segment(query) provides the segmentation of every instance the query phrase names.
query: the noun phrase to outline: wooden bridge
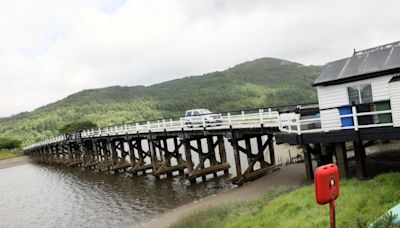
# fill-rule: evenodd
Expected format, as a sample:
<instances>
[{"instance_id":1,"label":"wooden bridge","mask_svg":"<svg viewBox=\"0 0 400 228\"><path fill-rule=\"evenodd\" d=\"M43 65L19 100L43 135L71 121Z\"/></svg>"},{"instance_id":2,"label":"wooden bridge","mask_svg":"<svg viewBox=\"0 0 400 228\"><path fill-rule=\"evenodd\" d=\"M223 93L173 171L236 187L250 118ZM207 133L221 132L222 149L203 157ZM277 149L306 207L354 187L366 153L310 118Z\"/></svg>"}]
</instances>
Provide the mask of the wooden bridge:
<instances>
[{"instance_id":1,"label":"wooden bridge","mask_svg":"<svg viewBox=\"0 0 400 228\"><path fill-rule=\"evenodd\" d=\"M280 130L280 113L275 109L266 109L250 110L221 114L222 124L208 124L204 117L201 125L186 126L183 117L164 120L149 121L142 123L127 124L81 131L51 138L24 148L24 152L40 162L58 164L74 167L81 167L101 171L128 172L134 175L146 173L150 169L152 173L157 179L163 176L172 176L175 172L179 175L186 175L191 182L196 182L197 177L205 180L206 175L213 174L215 178L219 173L228 174L231 166L227 160L226 141L232 148L234 153L236 174L232 177L232 182L239 185L263 175L272 169L276 168L273 141L274 134ZM248 163L246 169L242 171L241 154L245 156ZM250 142L253 138L257 145L254 149Z\"/></svg>"},{"instance_id":2,"label":"wooden bridge","mask_svg":"<svg viewBox=\"0 0 400 228\"><path fill-rule=\"evenodd\" d=\"M342 178L349 177L346 142L352 142L356 161L356 177L363 179L365 175L365 150L362 141L399 139L400 127L393 122L373 123L358 121L367 116L374 118L381 115L391 115L391 110L358 112L355 105L351 114L345 114L330 118L334 121L339 121L343 118L350 118L354 124L350 126L328 127L321 126L321 118L315 110L319 111L318 106L314 105L303 106L281 107L221 113L222 124L208 124L203 116L201 124L194 126L185 125L184 117L113 126L81 131L51 138L24 148L24 152L40 162L59 164L101 171L128 172L134 175L143 174L148 170L157 178L164 176L181 175L186 175L191 182L196 182L197 177L205 180L207 175L212 174L216 177L219 173L228 174L231 165L228 161L226 146L230 146L233 152L236 172L231 182L239 185L259 177L271 170L277 168L275 156L274 142L303 146L306 173L309 179L313 179L313 169L312 154L318 161L317 165L333 162L338 164ZM248 164L242 164L244 155ZM256 146L252 146L251 141L256 142ZM242 170L242 165L248 167Z\"/></svg>"}]
</instances>

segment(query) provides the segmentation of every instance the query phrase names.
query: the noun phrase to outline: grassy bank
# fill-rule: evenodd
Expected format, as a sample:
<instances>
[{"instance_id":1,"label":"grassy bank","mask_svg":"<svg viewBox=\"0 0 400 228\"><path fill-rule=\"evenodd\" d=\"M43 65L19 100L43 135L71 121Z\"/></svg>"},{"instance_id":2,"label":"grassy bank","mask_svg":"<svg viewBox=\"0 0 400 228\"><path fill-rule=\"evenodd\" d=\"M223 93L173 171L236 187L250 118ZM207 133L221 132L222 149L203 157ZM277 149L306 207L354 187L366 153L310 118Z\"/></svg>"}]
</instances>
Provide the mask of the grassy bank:
<instances>
[{"instance_id":1,"label":"grassy bank","mask_svg":"<svg viewBox=\"0 0 400 228\"><path fill-rule=\"evenodd\" d=\"M284 194L289 192L289 189L282 188L267 192L253 200L244 202L227 203L214 207L197 210L181 219L176 223L171 226L171 228L199 227L210 228L214 227L216 228L225 226L229 222L233 220L239 216L243 216L253 214L261 210L268 202L277 197Z\"/></svg>"},{"instance_id":2,"label":"grassy bank","mask_svg":"<svg viewBox=\"0 0 400 228\"><path fill-rule=\"evenodd\" d=\"M1 149L0 152L0 160L9 158L21 156L22 155L20 151L11 150L5 149Z\"/></svg>"},{"instance_id":3,"label":"grassy bank","mask_svg":"<svg viewBox=\"0 0 400 228\"><path fill-rule=\"evenodd\" d=\"M243 203L231 203L212 208L197 211L183 218L171 227L279 227L329 227L329 210L328 205L320 206L315 203L313 184L290 192L283 190L279 190L268 193L252 201ZM400 202L400 173L391 173L382 175L367 181L350 180L341 182L340 196L336 203L336 215L337 227L359 227L359 224L366 224L373 221L386 212L386 211Z\"/></svg>"}]
</instances>

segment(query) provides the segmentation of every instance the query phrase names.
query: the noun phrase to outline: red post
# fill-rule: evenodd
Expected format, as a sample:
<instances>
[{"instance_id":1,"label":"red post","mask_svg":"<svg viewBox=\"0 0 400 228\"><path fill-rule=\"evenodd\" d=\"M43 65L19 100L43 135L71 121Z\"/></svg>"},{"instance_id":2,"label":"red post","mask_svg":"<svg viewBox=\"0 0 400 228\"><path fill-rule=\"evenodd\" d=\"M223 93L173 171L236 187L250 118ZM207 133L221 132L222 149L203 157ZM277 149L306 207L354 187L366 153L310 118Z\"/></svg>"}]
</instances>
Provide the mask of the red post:
<instances>
[{"instance_id":1,"label":"red post","mask_svg":"<svg viewBox=\"0 0 400 228\"><path fill-rule=\"evenodd\" d=\"M329 164L322 166L318 167L315 171L315 177L314 181L315 187L315 194L317 203L322 205L328 203L329 203L330 207L330 227L335 228L335 205L334 201L338 198L339 194L339 180L338 169L335 164Z\"/></svg>"},{"instance_id":2,"label":"red post","mask_svg":"<svg viewBox=\"0 0 400 228\"><path fill-rule=\"evenodd\" d=\"M334 203L335 201L334 200L329 203L330 205L330 226L331 228L335 228L335 203Z\"/></svg>"}]
</instances>

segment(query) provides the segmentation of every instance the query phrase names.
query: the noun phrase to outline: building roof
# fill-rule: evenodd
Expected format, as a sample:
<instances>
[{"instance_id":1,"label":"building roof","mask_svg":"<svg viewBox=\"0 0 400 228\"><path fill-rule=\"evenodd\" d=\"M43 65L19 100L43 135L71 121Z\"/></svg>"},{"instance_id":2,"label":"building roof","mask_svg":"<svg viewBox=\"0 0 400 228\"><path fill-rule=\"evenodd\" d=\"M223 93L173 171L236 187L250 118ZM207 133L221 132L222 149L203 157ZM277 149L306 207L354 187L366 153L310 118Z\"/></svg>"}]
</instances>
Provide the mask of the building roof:
<instances>
[{"instance_id":1,"label":"building roof","mask_svg":"<svg viewBox=\"0 0 400 228\"><path fill-rule=\"evenodd\" d=\"M400 41L356 52L351 57L327 63L324 67L320 75L314 83L314 86L321 85L339 84L345 82L358 80L382 75L388 73L400 71Z\"/></svg>"}]
</instances>

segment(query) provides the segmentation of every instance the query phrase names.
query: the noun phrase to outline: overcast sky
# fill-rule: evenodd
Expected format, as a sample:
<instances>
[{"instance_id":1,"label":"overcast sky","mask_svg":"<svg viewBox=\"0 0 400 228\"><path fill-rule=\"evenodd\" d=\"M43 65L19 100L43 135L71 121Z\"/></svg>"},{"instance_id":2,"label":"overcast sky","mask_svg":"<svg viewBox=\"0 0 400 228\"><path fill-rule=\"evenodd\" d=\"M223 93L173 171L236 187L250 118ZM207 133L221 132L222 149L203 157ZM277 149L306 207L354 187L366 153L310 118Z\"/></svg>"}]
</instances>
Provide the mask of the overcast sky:
<instances>
[{"instance_id":1,"label":"overcast sky","mask_svg":"<svg viewBox=\"0 0 400 228\"><path fill-rule=\"evenodd\" d=\"M119 85L129 86L141 84L148 85L176 78L226 69L238 63L263 57L273 57L285 59L308 65L320 65L333 60L351 55L353 48L363 49L400 40L400 12L400 2L395 0L378 1L358 0L332 1L310 0L285 1L281 0L117 0L0 0L0 116L7 116L24 111L30 111L40 106L59 100L72 93L85 89Z\"/></svg>"}]
</instances>

